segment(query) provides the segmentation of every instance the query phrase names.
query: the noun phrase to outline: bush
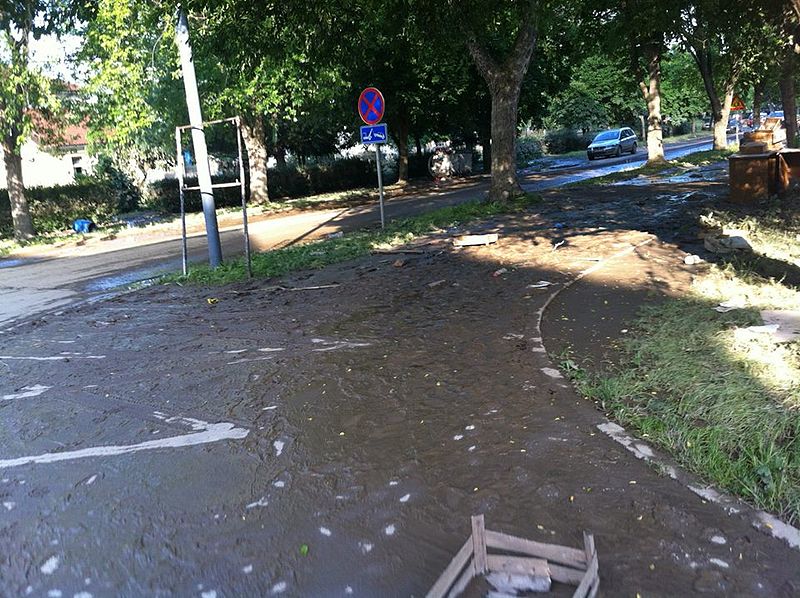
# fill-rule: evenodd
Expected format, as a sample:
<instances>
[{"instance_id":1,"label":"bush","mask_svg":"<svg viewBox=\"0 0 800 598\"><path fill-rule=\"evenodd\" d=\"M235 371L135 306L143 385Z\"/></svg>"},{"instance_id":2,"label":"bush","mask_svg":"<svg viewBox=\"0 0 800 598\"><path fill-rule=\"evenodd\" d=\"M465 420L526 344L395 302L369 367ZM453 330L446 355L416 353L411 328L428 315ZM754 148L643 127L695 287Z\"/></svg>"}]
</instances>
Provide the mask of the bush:
<instances>
[{"instance_id":1,"label":"bush","mask_svg":"<svg viewBox=\"0 0 800 598\"><path fill-rule=\"evenodd\" d=\"M300 197L377 185L377 176L373 163L357 158L347 158L306 166L285 166L268 169L268 183L269 195L272 200ZM145 204L150 209L166 212L176 213L180 211L180 201L177 181L172 179L151 184ZM240 191L238 187L214 189L215 199L217 207L233 207L241 204ZM200 211L202 207L198 191L190 191L185 194L186 208L187 212ZM196 186L198 181L186 179L187 186ZM227 182L226 179L215 177L214 182Z\"/></svg>"},{"instance_id":2,"label":"bush","mask_svg":"<svg viewBox=\"0 0 800 598\"><path fill-rule=\"evenodd\" d=\"M559 129L546 132L543 142L544 149L547 154L561 154L573 151L581 150L585 150L591 142L594 136L593 134L585 135L579 135L574 129Z\"/></svg>"},{"instance_id":3,"label":"bush","mask_svg":"<svg viewBox=\"0 0 800 598\"><path fill-rule=\"evenodd\" d=\"M542 144L540 140L531 136L518 138L517 145L517 163L523 166L542 156L543 152Z\"/></svg>"},{"instance_id":4,"label":"bush","mask_svg":"<svg viewBox=\"0 0 800 598\"><path fill-rule=\"evenodd\" d=\"M26 190L26 195L35 230L41 234L69 229L76 218L88 218L101 225L118 212L117 197L110 180L90 177L81 177L76 183L51 187L33 187ZM7 235L14 229L11 218L8 191L3 188L0 192L0 233Z\"/></svg>"}]
</instances>

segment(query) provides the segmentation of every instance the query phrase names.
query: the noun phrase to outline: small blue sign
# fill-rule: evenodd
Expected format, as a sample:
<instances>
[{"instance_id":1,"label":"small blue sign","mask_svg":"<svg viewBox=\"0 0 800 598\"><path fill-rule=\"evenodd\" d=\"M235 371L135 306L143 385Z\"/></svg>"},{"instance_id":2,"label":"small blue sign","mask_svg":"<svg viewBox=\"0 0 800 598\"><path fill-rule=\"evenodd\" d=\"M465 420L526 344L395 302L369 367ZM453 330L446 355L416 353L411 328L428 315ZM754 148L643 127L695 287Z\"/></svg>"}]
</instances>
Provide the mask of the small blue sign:
<instances>
[{"instance_id":1,"label":"small blue sign","mask_svg":"<svg viewBox=\"0 0 800 598\"><path fill-rule=\"evenodd\" d=\"M378 125L364 126L360 127L361 142L365 144L369 144L386 143L388 139L387 123L377 124Z\"/></svg>"}]
</instances>

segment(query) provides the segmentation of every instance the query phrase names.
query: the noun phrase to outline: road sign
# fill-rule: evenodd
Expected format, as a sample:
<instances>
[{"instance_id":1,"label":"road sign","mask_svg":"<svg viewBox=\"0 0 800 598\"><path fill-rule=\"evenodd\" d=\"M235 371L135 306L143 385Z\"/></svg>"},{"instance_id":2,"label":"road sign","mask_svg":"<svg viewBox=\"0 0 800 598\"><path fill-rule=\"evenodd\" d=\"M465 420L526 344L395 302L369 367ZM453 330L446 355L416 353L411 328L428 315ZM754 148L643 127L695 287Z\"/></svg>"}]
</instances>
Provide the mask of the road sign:
<instances>
[{"instance_id":1,"label":"road sign","mask_svg":"<svg viewBox=\"0 0 800 598\"><path fill-rule=\"evenodd\" d=\"M385 122L377 125L365 126L360 127L361 142L365 144L380 143L386 143L388 139L387 125Z\"/></svg>"},{"instance_id":2,"label":"road sign","mask_svg":"<svg viewBox=\"0 0 800 598\"><path fill-rule=\"evenodd\" d=\"M740 97L735 95L733 98L731 106L731 111L742 111L746 109L744 102L742 101Z\"/></svg>"},{"instance_id":3,"label":"road sign","mask_svg":"<svg viewBox=\"0 0 800 598\"><path fill-rule=\"evenodd\" d=\"M361 92L358 102L358 112L363 121L368 125L374 125L380 122L383 117L385 109L385 104L384 99L380 91L373 87L368 87Z\"/></svg>"}]
</instances>

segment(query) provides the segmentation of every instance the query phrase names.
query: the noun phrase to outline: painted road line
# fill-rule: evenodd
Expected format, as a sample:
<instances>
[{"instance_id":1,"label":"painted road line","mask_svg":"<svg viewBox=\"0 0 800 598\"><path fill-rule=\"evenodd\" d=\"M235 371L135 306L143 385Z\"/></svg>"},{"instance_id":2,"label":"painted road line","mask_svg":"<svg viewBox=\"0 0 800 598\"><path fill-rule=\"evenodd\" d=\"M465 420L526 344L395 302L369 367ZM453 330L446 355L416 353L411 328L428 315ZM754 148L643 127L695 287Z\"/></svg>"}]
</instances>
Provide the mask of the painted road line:
<instances>
[{"instance_id":1,"label":"painted road line","mask_svg":"<svg viewBox=\"0 0 800 598\"><path fill-rule=\"evenodd\" d=\"M36 384L38 385L24 387L18 392L0 396L0 400L5 401L35 397L40 395L53 387Z\"/></svg>"},{"instance_id":2,"label":"painted road line","mask_svg":"<svg viewBox=\"0 0 800 598\"><path fill-rule=\"evenodd\" d=\"M105 359L106 355L85 355L77 353L71 353L67 354L63 354L55 356L37 357L39 356L16 356L0 355L0 360L19 360L42 361L51 361L75 359Z\"/></svg>"},{"instance_id":3,"label":"painted road line","mask_svg":"<svg viewBox=\"0 0 800 598\"><path fill-rule=\"evenodd\" d=\"M235 427L233 423L222 422L213 424L193 419L181 418L181 420L191 424L195 432L183 435L170 437L129 445L115 445L94 447L72 451L68 451L21 457L12 459L0 460L0 469L10 468L30 464L45 464L86 458L116 456L149 450L176 448L206 444L226 440L236 440L245 438L250 430Z\"/></svg>"}]
</instances>

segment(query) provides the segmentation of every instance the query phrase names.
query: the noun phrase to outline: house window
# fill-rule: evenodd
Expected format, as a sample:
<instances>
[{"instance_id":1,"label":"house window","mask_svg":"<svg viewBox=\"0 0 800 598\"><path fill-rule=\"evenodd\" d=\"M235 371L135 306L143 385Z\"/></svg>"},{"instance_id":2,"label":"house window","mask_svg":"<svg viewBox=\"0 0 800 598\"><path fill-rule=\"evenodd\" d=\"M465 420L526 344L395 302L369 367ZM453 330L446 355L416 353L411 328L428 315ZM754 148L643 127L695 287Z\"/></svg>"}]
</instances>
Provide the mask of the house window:
<instances>
[{"instance_id":1,"label":"house window","mask_svg":"<svg viewBox=\"0 0 800 598\"><path fill-rule=\"evenodd\" d=\"M81 156L72 156L71 160L72 160L73 173L75 177L82 175L84 172L84 170Z\"/></svg>"}]
</instances>

